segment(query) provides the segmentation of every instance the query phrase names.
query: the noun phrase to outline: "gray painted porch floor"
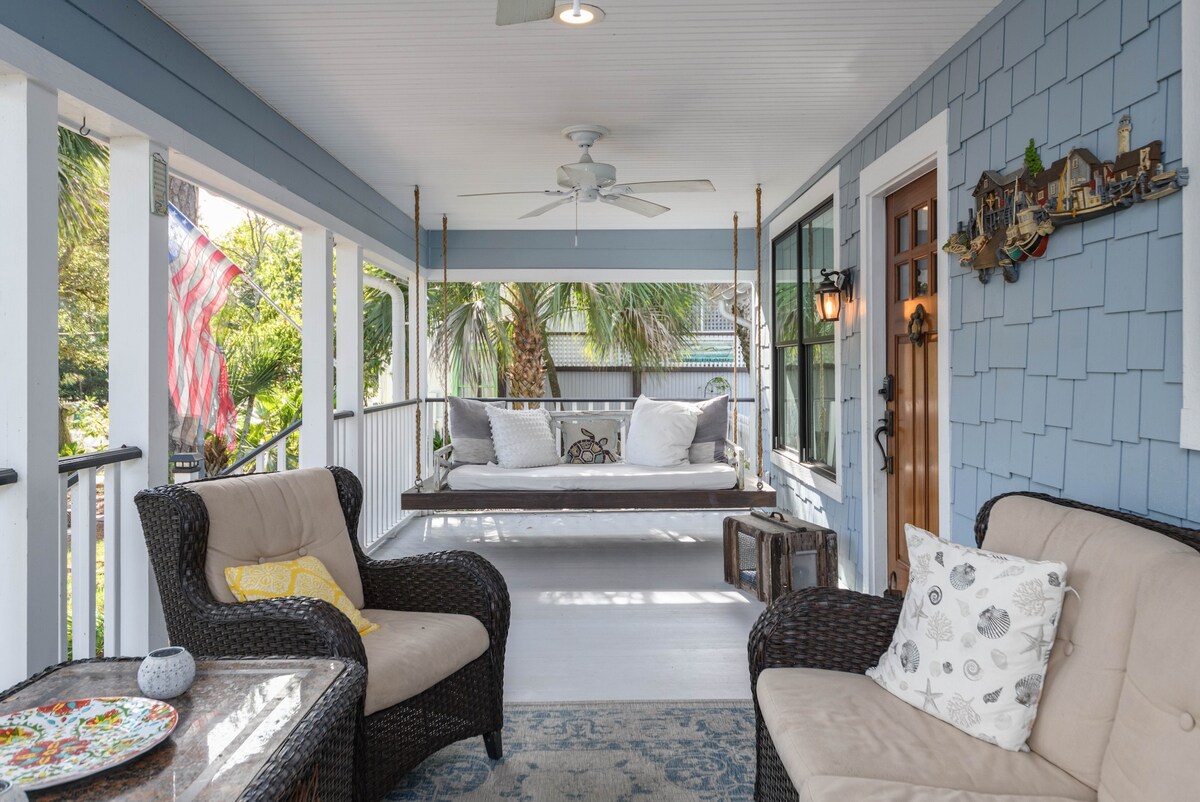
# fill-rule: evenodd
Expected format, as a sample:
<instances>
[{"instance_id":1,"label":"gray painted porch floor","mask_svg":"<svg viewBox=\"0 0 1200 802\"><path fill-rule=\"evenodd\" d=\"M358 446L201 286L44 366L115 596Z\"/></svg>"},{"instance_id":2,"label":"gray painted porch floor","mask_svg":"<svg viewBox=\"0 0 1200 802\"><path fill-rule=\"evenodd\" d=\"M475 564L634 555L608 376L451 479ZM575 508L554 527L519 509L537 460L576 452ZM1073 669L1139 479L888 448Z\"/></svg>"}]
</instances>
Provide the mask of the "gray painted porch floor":
<instances>
[{"instance_id":1,"label":"gray painted porch floor","mask_svg":"<svg viewBox=\"0 0 1200 802\"><path fill-rule=\"evenodd\" d=\"M494 563L505 577L512 600L512 621L506 660L505 698L513 702L668 699L741 699L750 697L746 652L748 632L765 605L723 583L721 523L727 512L524 513L438 515L414 519L372 554L379 559L450 549L474 550Z\"/></svg>"}]
</instances>

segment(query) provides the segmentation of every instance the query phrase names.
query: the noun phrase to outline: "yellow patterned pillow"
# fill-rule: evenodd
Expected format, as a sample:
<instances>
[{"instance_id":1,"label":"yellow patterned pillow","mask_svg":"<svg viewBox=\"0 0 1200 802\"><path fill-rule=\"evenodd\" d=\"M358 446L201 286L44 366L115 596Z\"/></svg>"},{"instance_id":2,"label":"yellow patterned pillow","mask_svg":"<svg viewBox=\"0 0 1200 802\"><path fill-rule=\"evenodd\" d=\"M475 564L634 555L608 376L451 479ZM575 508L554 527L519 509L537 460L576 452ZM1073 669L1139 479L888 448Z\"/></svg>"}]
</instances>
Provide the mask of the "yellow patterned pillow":
<instances>
[{"instance_id":1,"label":"yellow patterned pillow","mask_svg":"<svg viewBox=\"0 0 1200 802\"><path fill-rule=\"evenodd\" d=\"M380 625L369 622L350 601L320 560L311 556L304 556L295 560L227 567L224 571L227 584L234 595L240 602L283 597L306 597L319 599L329 602L349 618L361 635L366 635L378 629Z\"/></svg>"}]
</instances>

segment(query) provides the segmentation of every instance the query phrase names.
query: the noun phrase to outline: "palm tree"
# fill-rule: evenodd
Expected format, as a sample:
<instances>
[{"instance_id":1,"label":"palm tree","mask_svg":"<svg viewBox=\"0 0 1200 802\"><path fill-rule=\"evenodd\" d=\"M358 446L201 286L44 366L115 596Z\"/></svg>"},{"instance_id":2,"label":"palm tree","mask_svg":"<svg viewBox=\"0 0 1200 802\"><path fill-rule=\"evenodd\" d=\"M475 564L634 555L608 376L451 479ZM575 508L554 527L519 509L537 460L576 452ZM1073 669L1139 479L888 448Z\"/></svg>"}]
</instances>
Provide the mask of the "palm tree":
<instances>
[{"instance_id":1,"label":"palm tree","mask_svg":"<svg viewBox=\"0 0 1200 802\"><path fill-rule=\"evenodd\" d=\"M451 377L457 375L461 387L478 390L490 383L488 377L501 374L507 379L511 396L540 398L548 378L554 398L560 396L556 368L549 350L547 333L550 325L576 315L583 317L588 353L599 360L628 359L635 371L651 369L672 362L691 341L694 308L704 291L699 284L636 283L632 284L573 282L563 283L451 284L447 289L445 326L441 314L441 287L431 287L429 309L435 365L440 366L449 355Z\"/></svg>"}]
</instances>

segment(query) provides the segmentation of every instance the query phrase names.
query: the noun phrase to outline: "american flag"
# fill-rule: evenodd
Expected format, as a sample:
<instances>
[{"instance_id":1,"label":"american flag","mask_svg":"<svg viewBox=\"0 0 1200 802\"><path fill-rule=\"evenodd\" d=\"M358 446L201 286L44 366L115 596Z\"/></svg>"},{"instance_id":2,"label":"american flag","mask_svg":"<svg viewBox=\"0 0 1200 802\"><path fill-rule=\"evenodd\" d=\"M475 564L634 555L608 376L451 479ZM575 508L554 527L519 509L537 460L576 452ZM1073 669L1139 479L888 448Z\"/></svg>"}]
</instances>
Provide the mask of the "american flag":
<instances>
[{"instance_id":1,"label":"american flag","mask_svg":"<svg viewBox=\"0 0 1200 802\"><path fill-rule=\"evenodd\" d=\"M229 442L234 441L235 409L230 393L225 359L209 327L211 319L221 308L226 298L229 284L243 272L188 219L172 203L169 207L168 380L170 397L181 419L195 419L201 432L211 432Z\"/></svg>"}]
</instances>

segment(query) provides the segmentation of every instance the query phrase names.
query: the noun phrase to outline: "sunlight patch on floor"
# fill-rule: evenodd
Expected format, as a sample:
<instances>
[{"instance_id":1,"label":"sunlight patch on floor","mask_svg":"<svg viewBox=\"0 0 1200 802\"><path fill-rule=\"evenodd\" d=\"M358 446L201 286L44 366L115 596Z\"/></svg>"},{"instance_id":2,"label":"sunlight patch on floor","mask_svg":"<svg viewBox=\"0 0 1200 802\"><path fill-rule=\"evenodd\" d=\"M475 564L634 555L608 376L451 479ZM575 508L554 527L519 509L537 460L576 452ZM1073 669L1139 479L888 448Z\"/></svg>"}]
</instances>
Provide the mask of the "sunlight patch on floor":
<instances>
[{"instance_id":1,"label":"sunlight patch on floor","mask_svg":"<svg viewBox=\"0 0 1200 802\"><path fill-rule=\"evenodd\" d=\"M751 603L747 597L737 591L546 591L539 594L538 601L542 604L579 606L584 605L675 605Z\"/></svg>"}]
</instances>

